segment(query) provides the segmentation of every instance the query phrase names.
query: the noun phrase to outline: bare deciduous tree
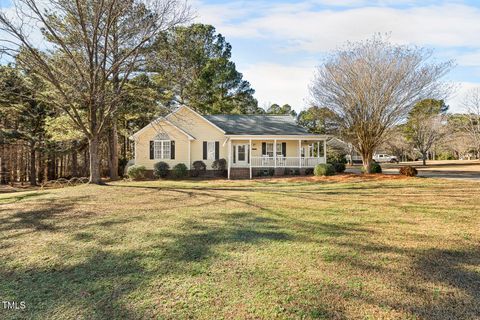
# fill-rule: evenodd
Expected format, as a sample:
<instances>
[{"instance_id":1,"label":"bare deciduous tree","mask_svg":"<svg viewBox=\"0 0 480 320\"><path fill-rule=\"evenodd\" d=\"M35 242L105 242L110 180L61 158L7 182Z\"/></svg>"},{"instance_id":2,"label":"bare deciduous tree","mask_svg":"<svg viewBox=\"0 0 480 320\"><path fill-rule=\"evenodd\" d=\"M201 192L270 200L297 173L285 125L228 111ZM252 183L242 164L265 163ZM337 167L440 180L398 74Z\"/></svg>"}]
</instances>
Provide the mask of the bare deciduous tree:
<instances>
[{"instance_id":1,"label":"bare deciduous tree","mask_svg":"<svg viewBox=\"0 0 480 320\"><path fill-rule=\"evenodd\" d=\"M366 172L370 172L370 166L375 149L382 143L388 130L405 120L412 107L418 102L426 98L442 98L448 90L448 86L439 80L454 66L452 61L437 63L430 61L431 52L421 48L394 45L381 36L375 36L370 39L362 42L350 43L343 49L337 50L328 57L325 63L317 68L315 77L310 89L313 98L319 106L326 107L333 111L338 117L345 138L361 153Z\"/></svg>"},{"instance_id":2,"label":"bare deciduous tree","mask_svg":"<svg viewBox=\"0 0 480 320\"><path fill-rule=\"evenodd\" d=\"M89 141L90 161L90 183L101 183L99 150L99 139L115 114L130 75L139 69L142 63L142 51L162 32L187 21L190 17L189 8L182 0L71 0L15 0L14 5L16 15L5 11L0 11L0 31L7 35L6 39L0 41L0 52L15 57L22 51L20 63L30 70L34 70L51 87L46 92L44 97L69 116L74 124L83 132ZM31 39L29 32L32 26L40 27L47 42L46 48L41 47Z\"/></svg>"},{"instance_id":3,"label":"bare deciduous tree","mask_svg":"<svg viewBox=\"0 0 480 320\"><path fill-rule=\"evenodd\" d=\"M446 113L449 107L441 100L429 99L425 99L414 106L408 117L408 120L404 128L404 132L407 139L413 146L417 150L421 153L422 157L423 165L426 165L427 154L435 144L439 142L447 134L448 128L446 124Z\"/></svg>"},{"instance_id":4,"label":"bare deciduous tree","mask_svg":"<svg viewBox=\"0 0 480 320\"><path fill-rule=\"evenodd\" d=\"M465 112L467 113L467 121L465 126L465 130L469 137L471 141L472 145L474 145L477 153L477 158L480 158L480 88L475 88L468 92L464 100L463 104L465 108Z\"/></svg>"}]
</instances>

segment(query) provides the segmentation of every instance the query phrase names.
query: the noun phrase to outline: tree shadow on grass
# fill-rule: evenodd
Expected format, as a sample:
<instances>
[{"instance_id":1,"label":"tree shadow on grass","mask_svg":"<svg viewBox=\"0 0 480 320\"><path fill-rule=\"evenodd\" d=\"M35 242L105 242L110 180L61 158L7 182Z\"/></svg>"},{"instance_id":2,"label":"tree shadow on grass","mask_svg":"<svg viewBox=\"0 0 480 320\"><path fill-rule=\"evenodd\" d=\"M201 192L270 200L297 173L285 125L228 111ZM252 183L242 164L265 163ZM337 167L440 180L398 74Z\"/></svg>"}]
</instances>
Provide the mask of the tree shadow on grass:
<instances>
[{"instance_id":1,"label":"tree shadow on grass","mask_svg":"<svg viewBox=\"0 0 480 320\"><path fill-rule=\"evenodd\" d=\"M53 229L71 235L72 242L62 244L67 252L64 262L45 266L24 265L20 267L8 267L7 261L0 261L0 288L2 288L2 300L27 301L27 311L5 314L5 318L30 318L41 319L59 316L94 319L124 319L157 317L154 305L148 304L138 309L145 299L152 299L144 292L149 292L149 284L161 282L166 277L180 279L197 276L207 272L214 263L222 259L230 259L232 254L253 246L260 248L273 243L304 241L311 229L302 230L302 234L295 234L285 225L290 223L281 217L265 217L245 210L232 213L207 215L201 220L184 219L179 226L168 232L160 230L150 238L140 233L138 241L144 240L150 242L141 251L135 246L119 249L120 245L112 242L116 246L110 251L102 243L105 239L98 239L90 230ZM104 224L99 226L113 238L121 230L127 230L122 223ZM338 234L352 232L341 226L319 226L326 232ZM33 224L44 230L45 221L31 221L27 219L20 226ZM69 211L69 206L57 206L58 210L50 214L61 215L63 210ZM77 245L85 242L89 243L88 250L80 249ZM312 312L319 312L316 307ZM79 254L82 258L78 261Z\"/></svg>"},{"instance_id":2,"label":"tree shadow on grass","mask_svg":"<svg viewBox=\"0 0 480 320\"><path fill-rule=\"evenodd\" d=\"M430 249L426 250L414 248L400 247L384 244L367 242L361 243L343 241L335 243L345 249L350 249L361 253L360 256L348 256L339 262L349 266L356 273L368 274L371 280L379 276L382 281L399 290L396 294L386 295L382 298L373 294L356 296L348 299L358 300L367 305L375 305L381 308L387 307L420 319L477 319L480 314L480 274L478 270L480 263L480 249L476 247L460 249ZM408 263L407 269L401 264L379 264L379 257L371 259L366 257L374 257L378 254L394 256L395 258Z\"/></svg>"},{"instance_id":3,"label":"tree shadow on grass","mask_svg":"<svg viewBox=\"0 0 480 320\"><path fill-rule=\"evenodd\" d=\"M42 196L49 194L49 192L37 192L33 191L35 192L28 192L20 194L14 194L0 198L0 205L13 203L24 200Z\"/></svg>"},{"instance_id":4,"label":"tree shadow on grass","mask_svg":"<svg viewBox=\"0 0 480 320\"><path fill-rule=\"evenodd\" d=\"M86 197L75 197L67 200L57 201L51 200L44 203L34 203L31 208L21 209L12 214L5 215L4 217L0 218L0 232L15 231L25 229L31 230L32 232L39 231L55 231L60 229L60 222L65 219L72 219L75 215L78 219L79 213L73 211L76 204L82 201ZM84 217L95 214L92 212L81 212L80 216Z\"/></svg>"},{"instance_id":5,"label":"tree shadow on grass","mask_svg":"<svg viewBox=\"0 0 480 320\"><path fill-rule=\"evenodd\" d=\"M23 310L0 310L0 318L5 319L35 319L58 318L98 319L134 319L134 310L127 307L130 303L135 306L135 303L122 298L142 284L142 278L150 277L141 266L137 256L130 254L115 254L99 251L89 253L84 262L73 265L54 265L47 267L13 269L1 268L0 273L1 300L6 301L25 301L27 308Z\"/></svg>"},{"instance_id":6,"label":"tree shadow on grass","mask_svg":"<svg viewBox=\"0 0 480 320\"><path fill-rule=\"evenodd\" d=\"M422 318L439 319L475 319L480 317L480 247L475 247L458 250L450 249L431 249L423 252L419 252L414 262L414 270L423 280L432 284L432 286L439 284L455 290L456 293L443 292L434 288L431 303L424 307L412 306L408 306L412 312Z\"/></svg>"}]
</instances>

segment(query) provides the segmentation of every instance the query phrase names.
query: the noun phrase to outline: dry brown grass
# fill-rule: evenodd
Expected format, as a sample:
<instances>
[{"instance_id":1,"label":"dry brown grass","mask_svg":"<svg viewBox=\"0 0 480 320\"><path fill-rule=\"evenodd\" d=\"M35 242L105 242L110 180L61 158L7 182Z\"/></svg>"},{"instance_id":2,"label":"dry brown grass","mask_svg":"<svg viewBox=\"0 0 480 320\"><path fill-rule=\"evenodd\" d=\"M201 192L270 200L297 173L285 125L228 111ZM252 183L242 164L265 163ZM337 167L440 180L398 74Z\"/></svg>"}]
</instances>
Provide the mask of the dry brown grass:
<instances>
[{"instance_id":1,"label":"dry brown grass","mask_svg":"<svg viewBox=\"0 0 480 320\"><path fill-rule=\"evenodd\" d=\"M334 177L265 179L249 181L119 182L106 186L81 186L72 188L0 195L0 300L26 301L26 311L0 311L0 318L71 319L157 318L308 319L320 318L347 319L476 319L480 313L480 197L480 183L449 181L379 175L359 176L348 174Z\"/></svg>"}]
</instances>

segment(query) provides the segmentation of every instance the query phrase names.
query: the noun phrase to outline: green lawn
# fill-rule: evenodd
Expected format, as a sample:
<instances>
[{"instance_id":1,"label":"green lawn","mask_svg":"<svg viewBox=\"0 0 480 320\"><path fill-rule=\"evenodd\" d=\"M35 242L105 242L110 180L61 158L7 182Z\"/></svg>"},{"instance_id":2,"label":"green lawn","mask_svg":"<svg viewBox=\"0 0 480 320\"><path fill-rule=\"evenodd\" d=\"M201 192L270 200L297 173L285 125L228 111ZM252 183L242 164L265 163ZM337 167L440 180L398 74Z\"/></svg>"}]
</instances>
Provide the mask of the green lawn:
<instances>
[{"instance_id":1,"label":"green lawn","mask_svg":"<svg viewBox=\"0 0 480 320\"><path fill-rule=\"evenodd\" d=\"M420 179L364 180L360 178L315 179L291 180L177 182L173 181L119 182L106 186L81 186L62 189L4 194L0 195L0 301L25 301L27 307L23 312L0 309L0 319L24 318L45 319L180 319L189 318L212 319L327 319L479 319L480 312L480 183Z\"/></svg>"}]
</instances>

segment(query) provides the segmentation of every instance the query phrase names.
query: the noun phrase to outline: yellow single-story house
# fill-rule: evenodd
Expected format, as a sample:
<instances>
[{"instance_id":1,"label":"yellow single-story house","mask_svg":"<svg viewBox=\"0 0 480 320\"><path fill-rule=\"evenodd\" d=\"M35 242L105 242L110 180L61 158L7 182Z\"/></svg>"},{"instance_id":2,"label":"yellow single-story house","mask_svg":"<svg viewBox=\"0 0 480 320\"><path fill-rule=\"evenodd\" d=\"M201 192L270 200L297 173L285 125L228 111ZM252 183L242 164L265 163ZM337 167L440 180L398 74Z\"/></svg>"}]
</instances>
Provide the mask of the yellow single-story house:
<instances>
[{"instance_id":1,"label":"yellow single-story house","mask_svg":"<svg viewBox=\"0 0 480 320\"><path fill-rule=\"evenodd\" d=\"M207 169L211 168L214 161L220 159L225 159L227 163L228 178L251 178L263 170L268 170L273 168L276 175L281 175L290 169L302 172L318 164L326 163L326 144L327 136L309 133L306 129L298 125L293 117L286 115L202 115L187 106L181 106L168 115L157 119L134 134L131 138L134 142L135 148L135 164L144 166L149 170L153 170L155 163L162 161L168 163L172 169L176 164L183 163L191 170L193 162L199 160L205 162Z\"/></svg>"}]
</instances>

